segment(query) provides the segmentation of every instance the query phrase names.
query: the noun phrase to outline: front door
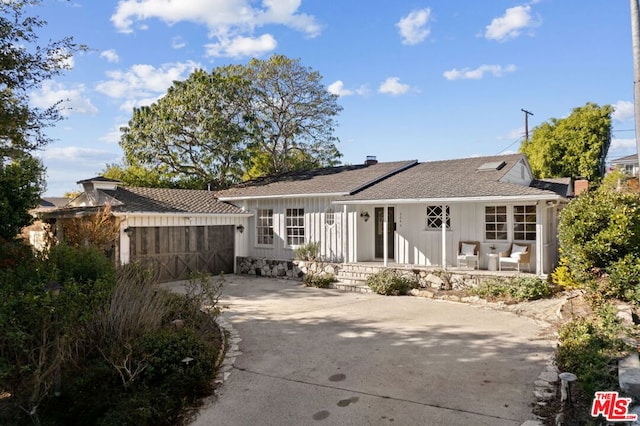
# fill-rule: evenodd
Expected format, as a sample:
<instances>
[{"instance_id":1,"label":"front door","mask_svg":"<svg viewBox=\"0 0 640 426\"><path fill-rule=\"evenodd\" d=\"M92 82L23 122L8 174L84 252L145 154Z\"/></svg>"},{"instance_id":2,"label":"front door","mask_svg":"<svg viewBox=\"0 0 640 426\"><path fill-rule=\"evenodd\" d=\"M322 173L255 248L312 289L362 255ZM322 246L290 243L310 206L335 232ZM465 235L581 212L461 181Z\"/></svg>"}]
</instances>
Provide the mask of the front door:
<instances>
[{"instance_id":1,"label":"front door","mask_svg":"<svg viewBox=\"0 0 640 426\"><path fill-rule=\"evenodd\" d=\"M375 208L375 258L384 258L384 235L383 231L384 227L384 208ZM395 228L394 213L394 207L388 207L387 239L388 247L388 259L394 259L394 232Z\"/></svg>"}]
</instances>

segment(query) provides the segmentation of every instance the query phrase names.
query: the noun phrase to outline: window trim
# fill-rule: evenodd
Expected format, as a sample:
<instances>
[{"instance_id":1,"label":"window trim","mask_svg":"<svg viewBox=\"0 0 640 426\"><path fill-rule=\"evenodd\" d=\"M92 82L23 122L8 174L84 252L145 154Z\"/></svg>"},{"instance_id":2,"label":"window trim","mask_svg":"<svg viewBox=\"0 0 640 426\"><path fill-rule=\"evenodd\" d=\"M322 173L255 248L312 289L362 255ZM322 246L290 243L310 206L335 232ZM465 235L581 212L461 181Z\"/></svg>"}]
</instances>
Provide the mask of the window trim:
<instances>
[{"instance_id":1,"label":"window trim","mask_svg":"<svg viewBox=\"0 0 640 426\"><path fill-rule=\"evenodd\" d=\"M425 208L425 230L429 231L438 230L442 231L442 205L428 204ZM449 205L445 205L446 217L446 230L451 230L451 216L450 212L451 210ZM431 226L433 221L440 221L440 224L437 226ZM432 214L436 208L439 210L439 214Z\"/></svg>"},{"instance_id":2,"label":"window trim","mask_svg":"<svg viewBox=\"0 0 640 426\"><path fill-rule=\"evenodd\" d=\"M285 239L286 247L290 248L299 246L305 244L305 230L306 226L305 215L305 209L301 207L297 208L285 208ZM299 230L297 236L289 233L294 230ZM289 223L294 220L298 223L292 224ZM293 242L294 237L298 241ZM296 212L295 216L290 213Z\"/></svg>"},{"instance_id":3,"label":"window trim","mask_svg":"<svg viewBox=\"0 0 640 426\"><path fill-rule=\"evenodd\" d=\"M512 211L513 225L512 223L513 237L513 241L520 241L535 242L537 238L537 209L536 205L530 204L526 204L522 205L512 205ZM517 225L523 225L524 229L520 230L516 230ZM516 212L517 208L524 208L523 213ZM529 215L533 215L533 222L527 220ZM515 220L517 216L521 216L524 220L524 221ZM515 234L521 234L526 238L517 238ZM529 227L526 225L532 226L532 231L526 229ZM527 238L527 236L531 236L532 234L533 238ZM527 211L530 207L533 211Z\"/></svg>"},{"instance_id":4,"label":"window trim","mask_svg":"<svg viewBox=\"0 0 640 426\"><path fill-rule=\"evenodd\" d=\"M509 206L505 205L484 205L484 240L488 242L502 242L509 241ZM498 221L498 216L502 216L503 214L505 218L505 222ZM487 217L491 215L494 217L495 221L487 221ZM504 208L504 213L497 212L497 208ZM498 234L502 234L504 232L505 238L497 238ZM488 236L489 232L493 233L495 238L489 238ZM493 225L496 227L492 230L488 229L488 225ZM495 210L490 214L487 210L491 208ZM498 225L502 225L502 229L498 229Z\"/></svg>"},{"instance_id":5,"label":"window trim","mask_svg":"<svg viewBox=\"0 0 640 426\"><path fill-rule=\"evenodd\" d=\"M256 246L265 247L273 247L275 239L274 218L274 208L258 208L256 212ZM270 235L271 243L265 243L260 241L261 235L260 229L271 229ZM270 223L265 226L262 222L265 218L268 222L270 218ZM270 216L261 214L261 212L270 212Z\"/></svg>"}]
</instances>

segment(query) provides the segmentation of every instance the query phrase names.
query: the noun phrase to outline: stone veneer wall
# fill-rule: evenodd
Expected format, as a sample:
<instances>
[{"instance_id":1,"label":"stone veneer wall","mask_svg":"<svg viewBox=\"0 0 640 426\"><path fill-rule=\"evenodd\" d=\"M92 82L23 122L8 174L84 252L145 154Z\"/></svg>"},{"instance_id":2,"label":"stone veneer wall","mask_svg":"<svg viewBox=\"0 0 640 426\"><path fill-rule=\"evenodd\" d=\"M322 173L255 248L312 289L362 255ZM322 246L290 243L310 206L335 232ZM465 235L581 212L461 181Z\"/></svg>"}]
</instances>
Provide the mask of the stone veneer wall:
<instances>
[{"instance_id":1,"label":"stone veneer wall","mask_svg":"<svg viewBox=\"0 0 640 426\"><path fill-rule=\"evenodd\" d=\"M244 257L239 256L236 261L237 263L237 273L242 274L270 277L301 279L308 273L317 274L330 274L337 276L342 264L326 262L287 260L282 260L262 258Z\"/></svg>"}]
</instances>

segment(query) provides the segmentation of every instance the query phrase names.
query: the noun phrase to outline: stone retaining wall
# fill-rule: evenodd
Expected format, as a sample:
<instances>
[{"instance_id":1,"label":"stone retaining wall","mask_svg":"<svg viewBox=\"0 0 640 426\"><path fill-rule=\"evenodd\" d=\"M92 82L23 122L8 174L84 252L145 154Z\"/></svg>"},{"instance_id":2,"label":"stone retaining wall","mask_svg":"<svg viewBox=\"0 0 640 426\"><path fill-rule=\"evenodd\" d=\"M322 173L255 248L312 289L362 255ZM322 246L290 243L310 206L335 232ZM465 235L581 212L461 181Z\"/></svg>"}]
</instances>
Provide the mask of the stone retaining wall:
<instances>
[{"instance_id":1,"label":"stone retaining wall","mask_svg":"<svg viewBox=\"0 0 640 426\"><path fill-rule=\"evenodd\" d=\"M242 274L290 279L302 279L304 275L309 273L322 275L329 274L337 276L340 269L341 264L323 262L283 260L262 258L244 257L238 256L236 260L237 266L237 273Z\"/></svg>"}]
</instances>

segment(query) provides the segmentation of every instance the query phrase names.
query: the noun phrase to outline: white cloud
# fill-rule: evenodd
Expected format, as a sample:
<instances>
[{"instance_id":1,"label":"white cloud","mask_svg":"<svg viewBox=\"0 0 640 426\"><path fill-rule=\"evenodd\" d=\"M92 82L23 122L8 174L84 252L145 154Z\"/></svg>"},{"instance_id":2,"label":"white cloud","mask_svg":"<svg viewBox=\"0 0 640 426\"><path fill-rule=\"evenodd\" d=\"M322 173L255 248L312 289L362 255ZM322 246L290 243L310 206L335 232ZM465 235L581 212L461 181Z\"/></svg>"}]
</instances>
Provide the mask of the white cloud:
<instances>
[{"instance_id":1,"label":"white cloud","mask_svg":"<svg viewBox=\"0 0 640 426\"><path fill-rule=\"evenodd\" d=\"M628 101L618 101L617 103L613 104L614 110L612 117L614 120L621 121L625 121L634 118L634 106L632 102Z\"/></svg>"},{"instance_id":2,"label":"white cloud","mask_svg":"<svg viewBox=\"0 0 640 426\"><path fill-rule=\"evenodd\" d=\"M320 34L321 28L313 16L299 12L302 0L262 0L259 6L255 0L201 0L195 1L139 0L120 0L111 20L118 31L126 33L132 32L134 23L141 29L144 21L152 19L158 19L170 25L180 22L191 22L205 25L209 30L209 37L216 41L205 46L210 56L227 56L236 57L269 51L275 49L276 41L269 33L256 38L252 35L255 29L267 25L283 25L304 33L309 37L314 37Z\"/></svg>"},{"instance_id":3,"label":"white cloud","mask_svg":"<svg viewBox=\"0 0 640 426\"><path fill-rule=\"evenodd\" d=\"M349 96L354 94L355 93L351 90L347 89L344 88L344 83L340 80L338 80L333 83L330 84L327 89L330 93L341 97L342 96Z\"/></svg>"},{"instance_id":4,"label":"white cloud","mask_svg":"<svg viewBox=\"0 0 640 426\"><path fill-rule=\"evenodd\" d=\"M399 22L396 25L399 29L403 44L412 45L422 42L429 36L430 32L428 25L431 12L431 8L424 8L426 9L415 10L411 12L405 17L401 18Z\"/></svg>"},{"instance_id":5,"label":"white cloud","mask_svg":"<svg viewBox=\"0 0 640 426\"><path fill-rule=\"evenodd\" d=\"M610 147L610 151L627 151L634 150L635 152L636 146L636 139L626 139L612 138Z\"/></svg>"},{"instance_id":6,"label":"white cloud","mask_svg":"<svg viewBox=\"0 0 640 426\"><path fill-rule=\"evenodd\" d=\"M454 69L443 72L444 77L448 80L471 79L481 79L488 73L496 77L500 77L507 73L513 72L518 68L512 64L503 67L500 65L488 65L484 64L475 69L465 68L459 70L454 68Z\"/></svg>"},{"instance_id":7,"label":"white cloud","mask_svg":"<svg viewBox=\"0 0 640 426\"><path fill-rule=\"evenodd\" d=\"M110 157L118 154L116 154L110 151L100 149L72 146L67 147L52 147L44 150L41 155L44 161L53 161L58 160L66 162L68 164L80 161L90 161L101 160L106 156Z\"/></svg>"},{"instance_id":8,"label":"white cloud","mask_svg":"<svg viewBox=\"0 0 640 426\"><path fill-rule=\"evenodd\" d=\"M111 144L115 144L120 141L121 133L120 128L128 125L125 122L118 125L116 125L109 129L107 133L98 138L101 142L105 142Z\"/></svg>"},{"instance_id":9,"label":"white cloud","mask_svg":"<svg viewBox=\"0 0 640 426\"><path fill-rule=\"evenodd\" d=\"M177 36L172 39L172 45L171 43L172 48L176 49L180 49L184 48L187 44L182 37L178 36Z\"/></svg>"},{"instance_id":10,"label":"white cloud","mask_svg":"<svg viewBox=\"0 0 640 426\"><path fill-rule=\"evenodd\" d=\"M218 43L205 44L208 56L217 57L228 57L239 58L245 56L260 56L265 53L272 51L277 47L277 43L273 36L268 33L256 38L239 36L232 39L225 37L220 37Z\"/></svg>"},{"instance_id":11,"label":"white cloud","mask_svg":"<svg viewBox=\"0 0 640 426\"><path fill-rule=\"evenodd\" d=\"M100 57L105 59L109 62L114 63L118 63L120 59L118 55L115 50L111 49L104 51L100 53Z\"/></svg>"},{"instance_id":12,"label":"white cloud","mask_svg":"<svg viewBox=\"0 0 640 426\"><path fill-rule=\"evenodd\" d=\"M30 94L30 103L35 107L45 109L50 107L60 101L59 107L61 115L67 117L74 113L89 114L95 114L99 110L92 104L90 99L84 96L85 86L81 84L67 87L63 84L48 80L44 82L39 90Z\"/></svg>"},{"instance_id":13,"label":"white cloud","mask_svg":"<svg viewBox=\"0 0 640 426\"><path fill-rule=\"evenodd\" d=\"M382 83L380 85L378 89L379 92L384 94L399 95L407 93L410 89L410 86L406 84L400 83L400 79L397 77L389 77Z\"/></svg>"},{"instance_id":14,"label":"white cloud","mask_svg":"<svg viewBox=\"0 0 640 426\"><path fill-rule=\"evenodd\" d=\"M127 71L117 70L107 71L106 75L110 79L96 84L96 90L112 98L125 100L120 108L128 111L134 106L148 105L164 95L169 87L176 81L183 80L194 70L201 67L198 63L191 61L181 63L170 63L164 64L157 68L151 65L141 64L134 65Z\"/></svg>"},{"instance_id":15,"label":"white cloud","mask_svg":"<svg viewBox=\"0 0 640 426\"><path fill-rule=\"evenodd\" d=\"M532 18L530 5L522 5L506 9L505 13L502 17L494 18L486 28L485 37L491 40L504 41L515 38L521 35L522 31L528 28L534 28L540 24L540 20L535 20Z\"/></svg>"}]
</instances>

